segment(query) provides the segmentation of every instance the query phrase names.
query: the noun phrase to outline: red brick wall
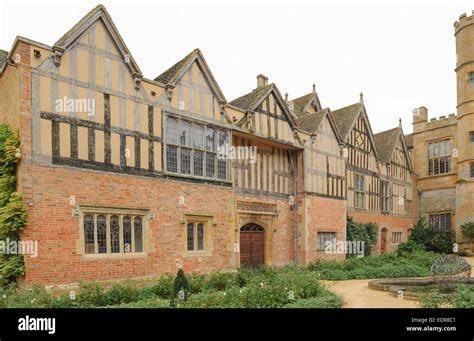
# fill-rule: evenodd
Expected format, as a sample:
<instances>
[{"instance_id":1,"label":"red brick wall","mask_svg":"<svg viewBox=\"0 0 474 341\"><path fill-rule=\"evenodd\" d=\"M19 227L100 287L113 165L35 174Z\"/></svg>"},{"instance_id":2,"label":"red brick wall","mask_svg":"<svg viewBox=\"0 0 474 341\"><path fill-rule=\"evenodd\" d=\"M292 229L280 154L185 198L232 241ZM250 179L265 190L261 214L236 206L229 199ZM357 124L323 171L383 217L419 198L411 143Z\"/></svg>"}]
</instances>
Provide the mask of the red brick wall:
<instances>
[{"instance_id":1,"label":"red brick wall","mask_svg":"<svg viewBox=\"0 0 474 341\"><path fill-rule=\"evenodd\" d=\"M23 240L39 240L39 256L35 258L25 257L26 273L23 284L63 284L86 280L111 279L157 275L177 272L176 257L183 257L183 266L185 271L209 271L217 269L228 270L236 267L232 262L232 243L230 231L234 231L234 201L232 189L220 186L195 184L152 178L115 174L63 167L22 164L22 172L27 172L31 175L32 183L22 183L20 187L31 186L31 194L32 206L28 207L28 224L21 236ZM155 213L155 219L149 221L151 247L145 259L90 260L84 259L79 241L81 228L79 218L73 218L69 199L71 195L75 196L76 205L98 205L149 209ZM209 226L213 248L212 255L200 257L186 257L183 218L183 214L192 212L212 215L218 224ZM185 205L179 206L179 195L185 195Z\"/></svg>"},{"instance_id":2,"label":"red brick wall","mask_svg":"<svg viewBox=\"0 0 474 341\"><path fill-rule=\"evenodd\" d=\"M306 227L305 231L306 235L305 242L305 265L317 259L345 259L345 254L327 254L323 251L318 251L316 246L317 244L317 232L336 232L336 237L337 241L345 241L346 213L346 202L343 200L339 200L314 196L308 196L304 199L306 202Z\"/></svg>"},{"instance_id":3,"label":"red brick wall","mask_svg":"<svg viewBox=\"0 0 474 341\"><path fill-rule=\"evenodd\" d=\"M377 244L372 253L380 253L380 248L381 232L384 227L387 231L386 238L386 251L391 252L396 251L399 245L391 242L392 232L402 232L402 242L406 241L408 236L408 230L411 229L416 222L416 218L412 216L400 216L375 214L357 211L349 211L347 216L351 216L356 223L374 223L378 225L377 238Z\"/></svg>"}]
</instances>

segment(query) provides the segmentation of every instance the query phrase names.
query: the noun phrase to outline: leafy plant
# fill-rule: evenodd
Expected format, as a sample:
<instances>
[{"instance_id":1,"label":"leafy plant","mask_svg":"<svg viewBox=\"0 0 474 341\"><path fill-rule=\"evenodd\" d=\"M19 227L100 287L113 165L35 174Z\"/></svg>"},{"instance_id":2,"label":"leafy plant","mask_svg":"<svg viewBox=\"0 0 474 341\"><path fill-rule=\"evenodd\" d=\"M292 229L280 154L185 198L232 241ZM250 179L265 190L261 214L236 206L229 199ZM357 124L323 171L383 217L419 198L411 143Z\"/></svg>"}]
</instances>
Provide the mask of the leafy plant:
<instances>
[{"instance_id":1,"label":"leafy plant","mask_svg":"<svg viewBox=\"0 0 474 341\"><path fill-rule=\"evenodd\" d=\"M284 308L340 308L343 304L342 299L335 294L325 289L324 294L317 297L302 299L297 300L284 306Z\"/></svg>"},{"instance_id":2,"label":"leafy plant","mask_svg":"<svg viewBox=\"0 0 474 341\"><path fill-rule=\"evenodd\" d=\"M184 272L182 269L178 269L177 275L174 281L173 287L173 291L174 297L177 297L180 291L183 291L185 295L185 299L189 289L189 284Z\"/></svg>"},{"instance_id":3,"label":"leafy plant","mask_svg":"<svg viewBox=\"0 0 474 341\"><path fill-rule=\"evenodd\" d=\"M4 240L7 238L11 241L19 241L19 231L23 229L27 223L27 216L26 209L22 201L21 193L16 192L16 166L19 160L19 148L20 144L18 132L12 131L8 125L4 124L0 126L0 239ZM4 287L16 281L17 276L24 275L25 269L22 255L2 255L0 258L0 284Z\"/></svg>"},{"instance_id":4,"label":"leafy plant","mask_svg":"<svg viewBox=\"0 0 474 341\"><path fill-rule=\"evenodd\" d=\"M474 239L474 222L467 222L462 225L461 226L462 233L464 237L471 241L473 241Z\"/></svg>"},{"instance_id":5,"label":"leafy plant","mask_svg":"<svg viewBox=\"0 0 474 341\"><path fill-rule=\"evenodd\" d=\"M364 242L365 247L364 250L364 256L369 256L372 248L376 245L377 237L377 225L372 223L366 224L360 224L353 221L352 217L347 217L346 234L347 241L355 241Z\"/></svg>"}]
</instances>

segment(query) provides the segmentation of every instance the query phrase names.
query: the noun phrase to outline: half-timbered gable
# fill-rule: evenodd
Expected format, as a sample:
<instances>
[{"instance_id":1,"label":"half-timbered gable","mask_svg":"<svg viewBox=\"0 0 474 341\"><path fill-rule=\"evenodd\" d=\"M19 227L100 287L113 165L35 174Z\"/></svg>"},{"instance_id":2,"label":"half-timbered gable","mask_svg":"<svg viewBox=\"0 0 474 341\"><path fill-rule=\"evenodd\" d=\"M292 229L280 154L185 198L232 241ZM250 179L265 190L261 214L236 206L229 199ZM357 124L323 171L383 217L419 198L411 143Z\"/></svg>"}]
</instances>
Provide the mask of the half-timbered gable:
<instances>
[{"instance_id":1,"label":"half-timbered gable","mask_svg":"<svg viewBox=\"0 0 474 341\"><path fill-rule=\"evenodd\" d=\"M347 170L348 188L347 199L349 208L354 208L364 210L379 211L380 181L378 174L379 170L377 163L378 155L369 121L362 100L360 102L338 110L333 112L333 116L337 124L342 137L346 143L347 151Z\"/></svg>"},{"instance_id":2,"label":"half-timbered gable","mask_svg":"<svg viewBox=\"0 0 474 341\"><path fill-rule=\"evenodd\" d=\"M226 100L220 88L214 78L200 50L196 49L157 77L155 81L164 84L167 90L168 99L163 108L163 117L164 171L166 175L185 177L197 179L214 179L220 181L230 181L231 177L228 160L219 158L219 150L224 149L231 144L231 125L224 108Z\"/></svg>"},{"instance_id":3,"label":"half-timbered gable","mask_svg":"<svg viewBox=\"0 0 474 341\"><path fill-rule=\"evenodd\" d=\"M155 81L165 84L172 93L171 107L179 111L215 121L224 121L225 117L222 105L227 102L219 86L213 76L200 50L195 49L181 60L157 77L156 76Z\"/></svg>"},{"instance_id":4,"label":"half-timbered gable","mask_svg":"<svg viewBox=\"0 0 474 341\"><path fill-rule=\"evenodd\" d=\"M303 161L303 188L306 193L340 199L346 199L346 162L341 150L341 143L342 143L338 129L332 118L330 110L327 108L311 113L306 112L306 115L299 114L297 121L299 127L312 137L305 142L305 147Z\"/></svg>"},{"instance_id":5,"label":"half-timbered gable","mask_svg":"<svg viewBox=\"0 0 474 341\"><path fill-rule=\"evenodd\" d=\"M246 114L237 124L237 126L247 129L255 135L281 143L292 144L298 144L294 136L294 132L296 127L294 116L283 99L277 87L273 84L264 84L259 86L251 92L232 101L229 104L244 111Z\"/></svg>"},{"instance_id":6,"label":"half-timbered gable","mask_svg":"<svg viewBox=\"0 0 474 341\"><path fill-rule=\"evenodd\" d=\"M259 76L258 86L255 90L230 102L230 106L244 112L241 118L236 124L233 140L233 144L236 148L240 147L255 148L256 159L246 158L238 158L233 161L233 181L236 191L251 194L287 197L291 192L291 172L292 168L291 151L295 146L299 146L296 136L296 125L293 113L289 110L278 89L274 84L267 84L259 81L265 76Z\"/></svg>"},{"instance_id":7,"label":"half-timbered gable","mask_svg":"<svg viewBox=\"0 0 474 341\"><path fill-rule=\"evenodd\" d=\"M381 175L381 212L399 214L411 214L413 210L412 165L406 145L402 129L398 127L374 135L374 139L376 143L384 170Z\"/></svg>"},{"instance_id":8,"label":"half-timbered gable","mask_svg":"<svg viewBox=\"0 0 474 341\"><path fill-rule=\"evenodd\" d=\"M86 16L59 40L52 48L53 54L32 71L33 149L33 156L36 160L104 170L133 172L143 174L161 171L161 112L155 109L147 93L141 83L142 75L137 65L109 16L102 6L98 6Z\"/></svg>"}]
</instances>

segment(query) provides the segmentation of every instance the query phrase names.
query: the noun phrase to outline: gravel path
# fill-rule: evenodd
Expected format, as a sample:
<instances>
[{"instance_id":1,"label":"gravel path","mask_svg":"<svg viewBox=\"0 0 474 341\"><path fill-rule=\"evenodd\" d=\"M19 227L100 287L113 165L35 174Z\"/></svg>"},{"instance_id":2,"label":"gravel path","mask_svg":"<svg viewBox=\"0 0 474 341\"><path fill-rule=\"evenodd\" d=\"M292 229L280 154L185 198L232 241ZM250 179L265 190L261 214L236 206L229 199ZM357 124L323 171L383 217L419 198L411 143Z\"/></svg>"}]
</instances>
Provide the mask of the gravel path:
<instances>
[{"instance_id":1,"label":"gravel path","mask_svg":"<svg viewBox=\"0 0 474 341\"><path fill-rule=\"evenodd\" d=\"M410 300L402 300L392 296L387 292L369 289L367 283L371 280L364 279L362 280L328 281L321 281L327 288L340 296L345 302L342 308L419 308L419 302Z\"/></svg>"}]
</instances>

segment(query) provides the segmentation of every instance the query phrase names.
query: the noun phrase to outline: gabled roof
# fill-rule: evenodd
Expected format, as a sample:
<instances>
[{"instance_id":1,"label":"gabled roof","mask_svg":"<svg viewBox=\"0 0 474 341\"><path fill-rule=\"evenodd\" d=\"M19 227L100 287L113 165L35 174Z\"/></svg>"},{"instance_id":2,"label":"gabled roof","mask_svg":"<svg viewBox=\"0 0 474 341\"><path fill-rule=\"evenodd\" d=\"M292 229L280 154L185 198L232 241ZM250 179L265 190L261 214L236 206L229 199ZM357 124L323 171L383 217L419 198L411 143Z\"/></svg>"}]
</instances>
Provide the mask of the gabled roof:
<instances>
[{"instance_id":1,"label":"gabled roof","mask_svg":"<svg viewBox=\"0 0 474 341\"><path fill-rule=\"evenodd\" d=\"M366 111L365 106L362 99L362 93L361 96L361 100L358 102L348 106L344 107L332 112L332 115L337 126L339 130L342 140L346 142L349 134L355 124L358 117L362 114L365 120L368 133L369 139L372 145L375 156L378 160L379 156L377 148L375 143L371 126Z\"/></svg>"},{"instance_id":2,"label":"gabled roof","mask_svg":"<svg viewBox=\"0 0 474 341\"><path fill-rule=\"evenodd\" d=\"M307 114L308 106L313 105L315 106L317 111L322 110L321 104L318 96L315 90L315 88L313 88L313 92L309 93L305 95L292 100L293 106L293 110L296 116L303 116Z\"/></svg>"},{"instance_id":3,"label":"gabled roof","mask_svg":"<svg viewBox=\"0 0 474 341\"><path fill-rule=\"evenodd\" d=\"M359 102L354 104L341 108L332 112L333 117L339 129L339 131L343 139L346 140L348 134L351 130L356 120L360 113L364 111L364 104Z\"/></svg>"},{"instance_id":4,"label":"gabled roof","mask_svg":"<svg viewBox=\"0 0 474 341\"><path fill-rule=\"evenodd\" d=\"M398 141L401 138L403 149L409 165L410 171L412 171L412 167L411 160L409 156L405 139L402 128L401 127L397 127L381 132L374 135L374 140L376 144L379 155L380 160L385 163L389 163Z\"/></svg>"},{"instance_id":5,"label":"gabled roof","mask_svg":"<svg viewBox=\"0 0 474 341\"><path fill-rule=\"evenodd\" d=\"M335 135L339 143L345 142L342 139L337 126L332 116L329 108L325 108L314 113L307 114L303 116L297 118L296 122L299 128L312 135L317 134L320 127L325 117L327 117Z\"/></svg>"},{"instance_id":6,"label":"gabled roof","mask_svg":"<svg viewBox=\"0 0 474 341\"><path fill-rule=\"evenodd\" d=\"M273 83L263 86L259 87L248 93L235 99L228 104L239 108L245 111L255 111L258 107L272 91L280 104L285 114L288 118L290 122L292 127L297 126L296 122L296 118L288 107L276 85Z\"/></svg>"},{"instance_id":7,"label":"gabled roof","mask_svg":"<svg viewBox=\"0 0 474 341\"><path fill-rule=\"evenodd\" d=\"M164 84L172 83L175 79L176 77L182 69L195 54L196 53L198 49L195 49L192 51L182 59L165 71L154 79L156 81L160 82Z\"/></svg>"},{"instance_id":8,"label":"gabled roof","mask_svg":"<svg viewBox=\"0 0 474 341\"><path fill-rule=\"evenodd\" d=\"M379 155L380 160L386 163L390 162L391 157L394 150L397 142L400 136L400 127L395 128L391 129L378 133L374 135L374 139Z\"/></svg>"},{"instance_id":9,"label":"gabled roof","mask_svg":"<svg viewBox=\"0 0 474 341\"><path fill-rule=\"evenodd\" d=\"M6 64L7 60L8 52L3 50L0 50L0 74L3 70Z\"/></svg>"},{"instance_id":10,"label":"gabled roof","mask_svg":"<svg viewBox=\"0 0 474 341\"><path fill-rule=\"evenodd\" d=\"M245 111L251 111L255 110L258 105L259 101L266 96L266 94L270 92L273 87L273 83L272 83L265 86L259 87L250 92L231 101L229 104L244 110Z\"/></svg>"},{"instance_id":11,"label":"gabled roof","mask_svg":"<svg viewBox=\"0 0 474 341\"><path fill-rule=\"evenodd\" d=\"M128 64L133 74L139 75L141 78L142 74L138 66L117 29L112 19L106 9L103 5L98 5L87 14L67 32L54 44L53 49L54 50L64 51L75 42L78 37L79 37L98 20L102 20L105 26L118 48L123 57L128 56L129 62Z\"/></svg>"},{"instance_id":12,"label":"gabled roof","mask_svg":"<svg viewBox=\"0 0 474 341\"><path fill-rule=\"evenodd\" d=\"M296 120L298 127L307 132L311 134L315 133L318 129L325 116L326 116L329 111L329 108L324 109L315 113L307 113L306 115L298 117Z\"/></svg>"},{"instance_id":13,"label":"gabled roof","mask_svg":"<svg viewBox=\"0 0 474 341\"><path fill-rule=\"evenodd\" d=\"M209 82L216 95L220 102L226 102L225 97L215 79L212 74L204 57L200 49L196 48L187 55L172 66L168 69L155 78L154 80L164 84L175 86L179 81L186 71L190 68L192 64L196 61L200 67L205 77Z\"/></svg>"}]
</instances>

